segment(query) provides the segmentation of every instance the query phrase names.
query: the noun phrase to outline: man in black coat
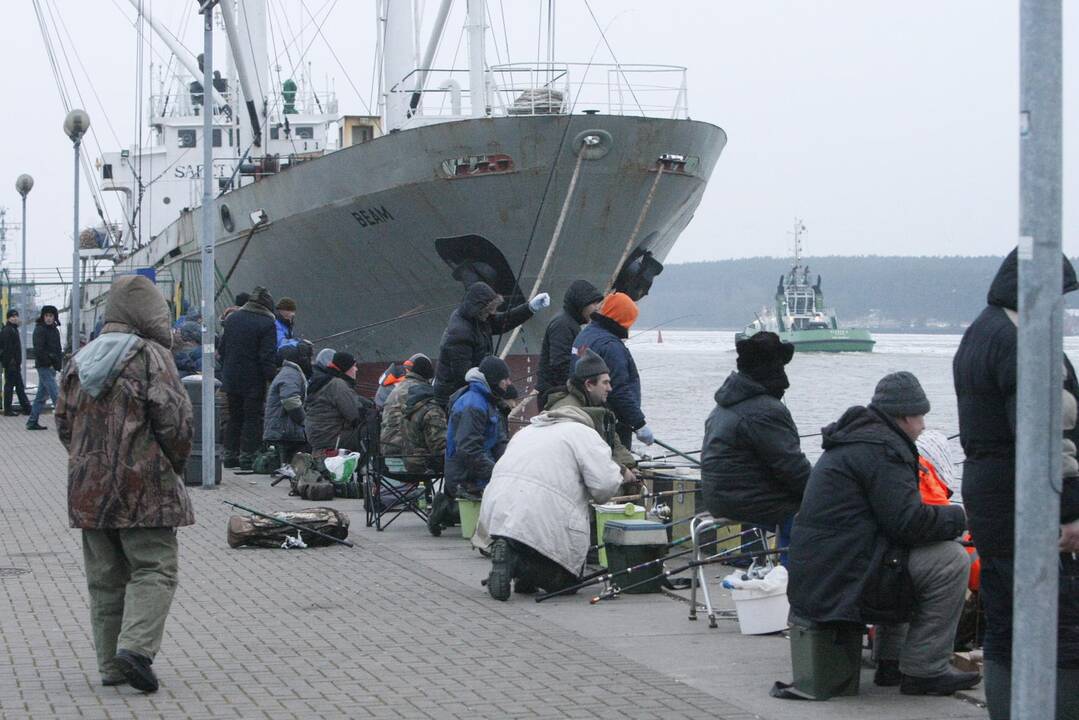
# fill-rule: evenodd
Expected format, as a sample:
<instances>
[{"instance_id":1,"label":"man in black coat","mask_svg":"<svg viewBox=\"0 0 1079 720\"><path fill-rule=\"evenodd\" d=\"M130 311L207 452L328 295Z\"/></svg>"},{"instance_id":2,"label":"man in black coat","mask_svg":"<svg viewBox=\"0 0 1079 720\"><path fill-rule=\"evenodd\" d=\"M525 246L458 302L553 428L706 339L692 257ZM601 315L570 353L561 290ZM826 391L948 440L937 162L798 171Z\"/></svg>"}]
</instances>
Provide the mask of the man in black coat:
<instances>
[{"instance_id":1,"label":"man in black coat","mask_svg":"<svg viewBox=\"0 0 1079 720\"><path fill-rule=\"evenodd\" d=\"M452 314L441 340L434 384L436 395L442 404L446 406L451 395L466 385L465 375L468 370L479 365L483 358L494 353L492 334L502 334L510 331L527 321L536 312L550 304L548 293L540 293L529 301L500 313L496 311L504 299L484 282L476 282L469 287L462 302Z\"/></svg>"},{"instance_id":2,"label":"man in black coat","mask_svg":"<svg viewBox=\"0 0 1079 720\"><path fill-rule=\"evenodd\" d=\"M981 559L981 598L986 615L984 651L988 708L991 718L1007 718L1010 711L1010 675L1012 644L1012 604L1014 548L1015 467L1018 318L1018 253L1014 249L1003 262L989 288L986 307L967 329L953 361L953 375L958 402L960 438L966 456L962 492L969 519L971 534ZM1079 551L1079 478L1063 478L1059 518L1045 518L1061 524L1057 666L1058 717L1079 717L1079 563L1073 554ZM1066 355L1063 392L1079 398L1079 383ZM1065 256L1063 263L1063 293L1079 289L1074 268ZM1079 441L1079 433L1074 428L1065 432L1065 440ZM1070 702L1071 716L1063 705Z\"/></svg>"},{"instance_id":3,"label":"man in black coat","mask_svg":"<svg viewBox=\"0 0 1079 720\"><path fill-rule=\"evenodd\" d=\"M3 399L4 415L9 417L19 415L12 407L13 395L17 393L22 413L27 415L30 411L30 402L26 395L22 373L22 351L21 340L19 331L20 319L18 310L13 308L8 310L5 324L0 332L0 361L4 374L4 388Z\"/></svg>"},{"instance_id":4,"label":"man in black coat","mask_svg":"<svg viewBox=\"0 0 1079 720\"><path fill-rule=\"evenodd\" d=\"M44 305L36 322L32 338L35 357L35 366L38 378L38 387L26 425L28 430L42 430L47 429L37 421L43 409L47 398L51 399L54 407L59 399L59 390L55 376L63 367L63 354L61 338L59 330L59 314L56 306Z\"/></svg>"},{"instance_id":5,"label":"man in black coat","mask_svg":"<svg viewBox=\"0 0 1079 720\"><path fill-rule=\"evenodd\" d=\"M823 429L824 453L813 468L792 533L788 594L793 618L818 623L900 622L904 619L884 615L900 597L889 597L882 603L885 556L904 555L911 586L906 591L914 605L905 639L894 638L902 647L899 660L903 695L945 695L977 685L979 674L959 672L950 666L955 632L963 605L970 564L966 550L954 540L965 530L964 509L957 505L924 505L919 491L918 454L914 441L922 430L930 404L916 378L907 371L885 376L878 384L869 407L850 407L838 421Z\"/></svg>"},{"instance_id":6,"label":"man in black coat","mask_svg":"<svg viewBox=\"0 0 1079 720\"><path fill-rule=\"evenodd\" d=\"M775 333L760 332L736 342L738 372L732 372L715 394L716 406L706 422L702 456L702 496L712 516L740 520L773 530L779 528L780 547L789 546L791 525L801 503L812 466L801 451L797 427L781 399L790 384L784 369L794 355L794 345L782 341Z\"/></svg>"},{"instance_id":7,"label":"man in black coat","mask_svg":"<svg viewBox=\"0 0 1079 720\"><path fill-rule=\"evenodd\" d=\"M225 449L223 463L225 467L249 470L260 447L263 427L263 409L268 383L272 381L276 372L276 322L273 298L265 288L255 287L248 301L225 321L219 350L222 360L222 387L227 396L229 413L224 440Z\"/></svg>"},{"instance_id":8,"label":"man in black coat","mask_svg":"<svg viewBox=\"0 0 1079 720\"><path fill-rule=\"evenodd\" d=\"M566 292L563 302L563 310L548 324L543 340L535 388L538 395L538 409L545 409L548 395L553 391L561 391L569 378L573 343L583 326L598 308L604 296L587 280L574 280Z\"/></svg>"}]
</instances>

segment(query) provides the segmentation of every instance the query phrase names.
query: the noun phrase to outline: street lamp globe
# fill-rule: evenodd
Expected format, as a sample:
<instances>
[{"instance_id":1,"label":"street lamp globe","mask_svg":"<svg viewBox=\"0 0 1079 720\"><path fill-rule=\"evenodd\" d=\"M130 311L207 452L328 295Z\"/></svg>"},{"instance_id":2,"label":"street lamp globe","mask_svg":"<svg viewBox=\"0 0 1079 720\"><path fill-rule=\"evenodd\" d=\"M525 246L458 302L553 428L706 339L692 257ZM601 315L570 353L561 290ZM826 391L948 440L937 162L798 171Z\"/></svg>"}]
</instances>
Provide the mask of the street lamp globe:
<instances>
[{"instance_id":1,"label":"street lamp globe","mask_svg":"<svg viewBox=\"0 0 1079 720\"><path fill-rule=\"evenodd\" d=\"M34 183L32 176L28 174L21 174L17 179L15 185L17 192L24 198L26 197L32 188Z\"/></svg>"},{"instance_id":2,"label":"street lamp globe","mask_svg":"<svg viewBox=\"0 0 1079 720\"><path fill-rule=\"evenodd\" d=\"M83 109L73 109L67 115L64 122L64 131L73 142L78 142L89 128L90 124L90 120L88 115Z\"/></svg>"}]
</instances>

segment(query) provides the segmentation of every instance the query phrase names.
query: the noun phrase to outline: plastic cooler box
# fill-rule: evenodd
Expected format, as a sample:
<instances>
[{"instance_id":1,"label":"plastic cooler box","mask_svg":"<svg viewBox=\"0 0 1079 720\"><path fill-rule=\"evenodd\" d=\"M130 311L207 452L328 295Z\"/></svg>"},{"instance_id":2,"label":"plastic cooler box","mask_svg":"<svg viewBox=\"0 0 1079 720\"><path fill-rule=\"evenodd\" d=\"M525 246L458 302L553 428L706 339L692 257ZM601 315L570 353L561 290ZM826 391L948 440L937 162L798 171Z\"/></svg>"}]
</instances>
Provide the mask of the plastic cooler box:
<instances>
[{"instance_id":1,"label":"plastic cooler box","mask_svg":"<svg viewBox=\"0 0 1079 720\"><path fill-rule=\"evenodd\" d=\"M836 696L853 696L859 694L863 626L850 624L816 624L791 616L790 637L794 688L813 699L824 700Z\"/></svg>"},{"instance_id":2,"label":"plastic cooler box","mask_svg":"<svg viewBox=\"0 0 1079 720\"><path fill-rule=\"evenodd\" d=\"M463 538L467 539L471 539L476 530L481 504L481 500L465 499L457 499L457 503L459 514L461 533Z\"/></svg>"},{"instance_id":3,"label":"plastic cooler box","mask_svg":"<svg viewBox=\"0 0 1079 720\"><path fill-rule=\"evenodd\" d=\"M608 568L613 572L621 571L627 568L664 557L668 553L666 527L658 522L640 519L607 519L602 536L607 554ZM654 566L620 576L619 584L623 586L633 585L650 578L649 582L624 591L630 594L656 593L660 591L664 578L662 565L658 563Z\"/></svg>"},{"instance_id":4,"label":"plastic cooler box","mask_svg":"<svg viewBox=\"0 0 1079 720\"><path fill-rule=\"evenodd\" d=\"M624 504L607 504L595 506L595 512L597 537L603 542L605 524L612 520L622 520L635 519L644 520L646 516L645 508L631 503ZM601 566L608 568L607 555L604 547L598 551L598 558Z\"/></svg>"}]
</instances>

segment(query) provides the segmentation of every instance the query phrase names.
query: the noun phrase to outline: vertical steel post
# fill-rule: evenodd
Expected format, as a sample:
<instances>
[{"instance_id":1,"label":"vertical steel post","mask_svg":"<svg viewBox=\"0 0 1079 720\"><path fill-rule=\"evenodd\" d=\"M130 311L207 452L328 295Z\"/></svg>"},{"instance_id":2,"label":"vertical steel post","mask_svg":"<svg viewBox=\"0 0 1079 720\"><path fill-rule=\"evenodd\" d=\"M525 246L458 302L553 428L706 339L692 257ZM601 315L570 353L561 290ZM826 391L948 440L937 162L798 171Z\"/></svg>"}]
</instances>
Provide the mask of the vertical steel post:
<instances>
[{"instance_id":1,"label":"vertical steel post","mask_svg":"<svg viewBox=\"0 0 1079 720\"><path fill-rule=\"evenodd\" d=\"M79 349L80 307L81 301L79 269L80 263L79 212L80 170L79 164L80 158L81 134L73 140L74 156L74 173L73 254L72 265L73 275L71 287L71 296L70 307L71 339L69 349L73 356Z\"/></svg>"},{"instance_id":2,"label":"vertical steel post","mask_svg":"<svg viewBox=\"0 0 1079 720\"><path fill-rule=\"evenodd\" d=\"M1011 718L1055 716L1057 635L1059 506L1062 478L1062 286L1062 7L1061 0L1020 0L1020 206L1018 363L1014 585Z\"/></svg>"},{"instance_id":3,"label":"vertical steel post","mask_svg":"<svg viewBox=\"0 0 1079 720\"><path fill-rule=\"evenodd\" d=\"M202 457L202 487L209 490L215 487L216 474L215 369L214 365L216 321L215 312L215 239L213 210L213 151L212 147L214 101L208 90L213 87L213 1L206 1L201 11L204 16L204 48L203 83L205 100L203 106L203 191L201 207L202 273L201 309L202 313L202 386L201 391L202 435L201 439Z\"/></svg>"},{"instance_id":4,"label":"vertical steel post","mask_svg":"<svg viewBox=\"0 0 1079 720\"><path fill-rule=\"evenodd\" d=\"M20 369L22 381L25 387L26 378L27 336L26 330L27 326L27 307L26 298L27 290L26 267L27 201L27 193L22 193L22 235L21 268L21 287L19 307L20 319L20 325L19 329L21 350Z\"/></svg>"}]
</instances>

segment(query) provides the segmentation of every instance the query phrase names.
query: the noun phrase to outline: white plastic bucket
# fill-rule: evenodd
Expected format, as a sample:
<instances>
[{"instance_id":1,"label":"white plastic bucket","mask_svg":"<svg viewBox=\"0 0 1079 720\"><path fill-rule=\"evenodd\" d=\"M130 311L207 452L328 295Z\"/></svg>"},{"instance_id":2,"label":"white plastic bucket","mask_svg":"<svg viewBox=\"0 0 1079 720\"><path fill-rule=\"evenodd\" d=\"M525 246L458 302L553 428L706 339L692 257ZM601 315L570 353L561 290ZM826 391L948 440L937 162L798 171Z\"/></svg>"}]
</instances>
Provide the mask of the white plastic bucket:
<instances>
[{"instance_id":1,"label":"white plastic bucket","mask_svg":"<svg viewBox=\"0 0 1079 720\"><path fill-rule=\"evenodd\" d=\"M785 630L788 626L789 604L785 590L775 591L767 593L756 590L741 590L735 589L731 591L738 617L741 634L746 635L767 634Z\"/></svg>"}]
</instances>

